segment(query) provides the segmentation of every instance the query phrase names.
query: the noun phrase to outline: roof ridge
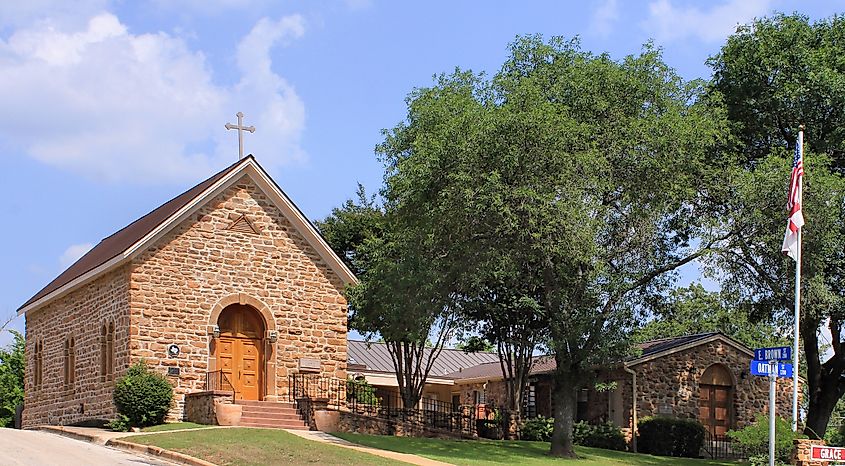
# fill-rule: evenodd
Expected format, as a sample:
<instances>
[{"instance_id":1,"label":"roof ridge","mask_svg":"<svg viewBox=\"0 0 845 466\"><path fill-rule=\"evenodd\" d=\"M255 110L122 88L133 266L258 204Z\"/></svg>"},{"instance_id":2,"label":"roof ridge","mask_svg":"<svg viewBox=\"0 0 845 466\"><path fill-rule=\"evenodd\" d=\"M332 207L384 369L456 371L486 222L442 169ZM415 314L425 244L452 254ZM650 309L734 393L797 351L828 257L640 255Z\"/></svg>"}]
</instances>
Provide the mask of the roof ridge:
<instances>
[{"instance_id":1,"label":"roof ridge","mask_svg":"<svg viewBox=\"0 0 845 466\"><path fill-rule=\"evenodd\" d=\"M137 223L143 220L155 212L162 207L197 188L221 173L228 171L249 158L254 158L251 153L243 158L201 181L190 188L176 195L140 217L110 235L103 238L100 242L104 241L118 234Z\"/></svg>"},{"instance_id":2,"label":"roof ridge","mask_svg":"<svg viewBox=\"0 0 845 466\"><path fill-rule=\"evenodd\" d=\"M466 352L461 349L455 348L448 348L444 347L441 351L455 351L470 355L475 354L484 354L497 355L497 352L493 351L482 351ZM371 344L386 345L386 342L372 342L364 340L347 339L347 342ZM426 349L430 349L428 346Z\"/></svg>"},{"instance_id":3,"label":"roof ridge","mask_svg":"<svg viewBox=\"0 0 845 466\"><path fill-rule=\"evenodd\" d=\"M165 202L114 233L104 238L85 254L69 266L22 305L18 308L18 312L59 290L83 276L114 259L180 209L198 197L217 182L240 166L254 160L252 153L219 171L187 190ZM157 222L154 214L162 216ZM137 228L139 232L133 232L132 228ZM150 221L150 225L144 225Z\"/></svg>"}]
</instances>

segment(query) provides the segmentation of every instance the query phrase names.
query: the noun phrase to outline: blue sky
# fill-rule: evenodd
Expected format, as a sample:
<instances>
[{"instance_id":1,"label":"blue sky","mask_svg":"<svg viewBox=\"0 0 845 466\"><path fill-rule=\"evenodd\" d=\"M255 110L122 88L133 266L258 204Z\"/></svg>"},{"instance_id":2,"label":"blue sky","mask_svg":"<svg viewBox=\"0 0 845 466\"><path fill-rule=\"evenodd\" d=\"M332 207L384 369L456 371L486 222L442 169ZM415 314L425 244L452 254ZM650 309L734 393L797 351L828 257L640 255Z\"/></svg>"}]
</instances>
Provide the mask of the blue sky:
<instances>
[{"instance_id":1,"label":"blue sky","mask_svg":"<svg viewBox=\"0 0 845 466\"><path fill-rule=\"evenodd\" d=\"M844 10L845 1L720 0L709 2L665 0L575 2L567 1L502 2L464 1L391 2L374 0L320 1L220 0L149 1L65 0L31 0L0 3L0 188L3 225L0 234L0 317L12 315L15 309L94 244L175 195L237 159L237 136L223 128L241 110L258 132L246 135L246 146L309 217L318 220L354 194L358 181L374 192L380 186L382 170L372 150L381 139L380 129L393 127L405 114L404 97L415 87L430 85L434 74L460 68L494 73L507 56L507 45L518 34L581 36L584 48L618 57L637 52L649 38L664 49L666 61L687 79L710 76L704 61L716 51L737 24L775 11L804 13L817 20ZM685 271L683 282L698 279L694 267ZM17 318L11 328L23 329L23 318ZM0 345L9 342L6 334L0 336Z\"/></svg>"}]
</instances>

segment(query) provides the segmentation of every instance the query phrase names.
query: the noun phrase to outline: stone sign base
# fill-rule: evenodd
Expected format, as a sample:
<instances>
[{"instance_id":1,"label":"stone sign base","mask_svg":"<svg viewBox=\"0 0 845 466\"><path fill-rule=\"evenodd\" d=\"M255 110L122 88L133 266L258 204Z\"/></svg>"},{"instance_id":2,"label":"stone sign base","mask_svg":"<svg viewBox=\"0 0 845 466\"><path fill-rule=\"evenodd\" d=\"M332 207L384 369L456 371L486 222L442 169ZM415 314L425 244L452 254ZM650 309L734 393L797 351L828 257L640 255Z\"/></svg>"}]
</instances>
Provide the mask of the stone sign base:
<instances>
[{"instance_id":1,"label":"stone sign base","mask_svg":"<svg viewBox=\"0 0 845 466\"><path fill-rule=\"evenodd\" d=\"M801 466L827 466L831 463L829 461L815 460L811 460L811 448L815 445L825 445L825 440L798 439L794 439L794 446L793 455L790 462L792 465Z\"/></svg>"}]
</instances>

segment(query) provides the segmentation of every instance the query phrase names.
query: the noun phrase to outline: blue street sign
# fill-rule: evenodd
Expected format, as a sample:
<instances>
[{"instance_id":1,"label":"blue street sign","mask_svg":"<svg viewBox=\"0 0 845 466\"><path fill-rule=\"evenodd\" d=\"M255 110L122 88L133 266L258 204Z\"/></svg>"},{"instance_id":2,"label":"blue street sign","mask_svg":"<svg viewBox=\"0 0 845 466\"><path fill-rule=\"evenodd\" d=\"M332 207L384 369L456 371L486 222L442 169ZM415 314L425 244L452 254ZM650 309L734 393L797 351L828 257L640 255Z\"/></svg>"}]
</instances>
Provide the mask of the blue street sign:
<instances>
[{"instance_id":1,"label":"blue street sign","mask_svg":"<svg viewBox=\"0 0 845 466\"><path fill-rule=\"evenodd\" d=\"M774 369L774 366L770 367L770 364L766 361L751 361L751 374L759 376L770 376L770 370ZM777 363L777 377L786 378L791 378L793 375L793 368L792 364L782 363Z\"/></svg>"},{"instance_id":2,"label":"blue street sign","mask_svg":"<svg viewBox=\"0 0 845 466\"><path fill-rule=\"evenodd\" d=\"M782 361L787 361L792 359L792 347L775 347L773 348L762 348L753 350L755 355L754 359L758 361L771 361L775 360Z\"/></svg>"}]
</instances>

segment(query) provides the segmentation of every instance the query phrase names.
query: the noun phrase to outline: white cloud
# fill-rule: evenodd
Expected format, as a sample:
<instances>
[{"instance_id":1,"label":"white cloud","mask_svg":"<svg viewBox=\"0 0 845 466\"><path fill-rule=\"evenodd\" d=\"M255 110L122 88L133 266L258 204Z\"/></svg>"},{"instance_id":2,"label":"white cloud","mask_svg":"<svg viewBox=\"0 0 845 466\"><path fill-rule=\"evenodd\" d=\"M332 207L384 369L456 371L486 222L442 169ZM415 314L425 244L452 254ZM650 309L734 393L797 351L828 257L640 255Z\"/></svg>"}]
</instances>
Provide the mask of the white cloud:
<instances>
[{"instance_id":1,"label":"white cloud","mask_svg":"<svg viewBox=\"0 0 845 466\"><path fill-rule=\"evenodd\" d=\"M767 13L772 2L771 0L729 0L706 11L693 6L674 6L671 0L656 0L649 4L649 18L641 24L642 28L658 41L665 42L692 37L707 43L720 42L735 31L737 25L742 24Z\"/></svg>"},{"instance_id":2,"label":"white cloud","mask_svg":"<svg viewBox=\"0 0 845 466\"><path fill-rule=\"evenodd\" d=\"M27 0L23 1L0 1L0 27L28 25L37 22L45 22L55 25L83 25L90 16L104 10L110 1L106 0L76 0L72 1L62 0Z\"/></svg>"},{"instance_id":3,"label":"white cloud","mask_svg":"<svg viewBox=\"0 0 845 466\"><path fill-rule=\"evenodd\" d=\"M115 15L101 12L80 28L60 27L44 21L15 31L6 41L0 40L0 101L4 102L4 111L0 117L0 139L44 163L95 178L112 181L152 182L174 180L193 180L236 160L237 142L233 134L227 134L223 126L238 110L247 113L247 124L256 124L259 132L248 137L246 147L268 165L281 164L306 157L298 144L304 127L304 106L292 86L271 69L270 49L276 44L285 44L305 33L301 16L289 16L276 21L261 19L242 41L236 56L243 79L233 87L216 85L203 52L191 50L182 39L162 32L154 34L131 34Z\"/></svg>"},{"instance_id":4,"label":"white cloud","mask_svg":"<svg viewBox=\"0 0 845 466\"><path fill-rule=\"evenodd\" d=\"M591 31L602 37L606 37L609 36L619 18L619 9L617 0L604 0L594 12L591 20L590 27Z\"/></svg>"},{"instance_id":5,"label":"white cloud","mask_svg":"<svg viewBox=\"0 0 845 466\"><path fill-rule=\"evenodd\" d=\"M71 265L93 248L93 243L84 243L82 244L76 244L69 246L59 258L59 262L62 269L65 269Z\"/></svg>"}]
</instances>

